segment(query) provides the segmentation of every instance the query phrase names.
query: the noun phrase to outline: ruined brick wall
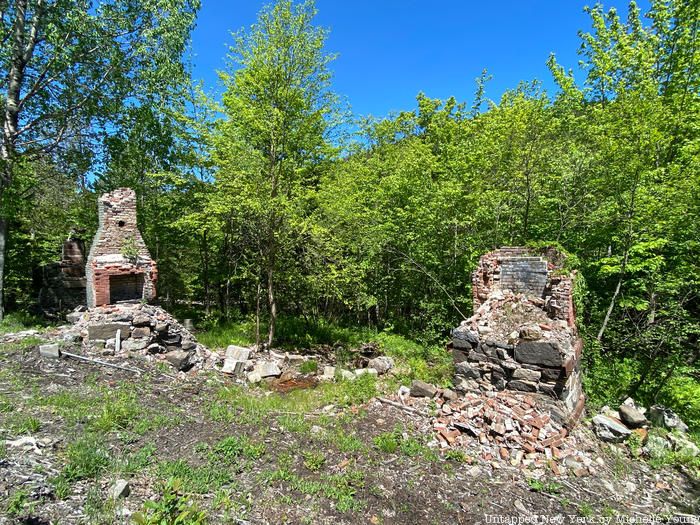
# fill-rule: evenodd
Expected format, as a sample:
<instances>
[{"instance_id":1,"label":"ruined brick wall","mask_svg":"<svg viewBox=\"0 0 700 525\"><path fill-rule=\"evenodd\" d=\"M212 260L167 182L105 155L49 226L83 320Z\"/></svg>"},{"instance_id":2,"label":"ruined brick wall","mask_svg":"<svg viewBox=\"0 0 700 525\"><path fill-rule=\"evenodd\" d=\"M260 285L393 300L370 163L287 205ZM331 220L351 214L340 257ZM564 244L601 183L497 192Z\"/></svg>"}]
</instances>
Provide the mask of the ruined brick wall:
<instances>
[{"instance_id":1,"label":"ruined brick wall","mask_svg":"<svg viewBox=\"0 0 700 525\"><path fill-rule=\"evenodd\" d=\"M86 267L87 287L87 302L89 307L113 303L114 299L129 300L154 300L156 293L157 267L150 255L137 226L136 205L136 193L128 188L120 188L100 197L98 201L99 226L90 250Z\"/></svg>"},{"instance_id":2,"label":"ruined brick wall","mask_svg":"<svg viewBox=\"0 0 700 525\"><path fill-rule=\"evenodd\" d=\"M549 248L538 251L523 247L503 247L482 256L478 266L472 275L472 291L474 310L479 308L492 292L508 290L547 300L546 308L551 318L565 320L573 327L575 315L572 297L574 274L568 275L561 271L565 257L556 250Z\"/></svg>"},{"instance_id":3,"label":"ruined brick wall","mask_svg":"<svg viewBox=\"0 0 700 525\"><path fill-rule=\"evenodd\" d=\"M85 302L86 279L85 274L85 246L82 240L75 238L70 238L63 243L61 261L45 265L40 269L41 275L41 288L39 294L39 304L46 310L63 310L72 309Z\"/></svg>"},{"instance_id":4,"label":"ruined brick wall","mask_svg":"<svg viewBox=\"0 0 700 525\"><path fill-rule=\"evenodd\" d=\"M453 331L452 348L455 363L456 387L462 390L501 390L508 389L542 394L560 400L574 422L580 416L584 401L579 370L582 342L577 333L572 295L575 274L563 271L564 255L552 249L536 251L521 247L506 247L484 254L472 276L475 314Z\"/></svg>"}]
</instances>

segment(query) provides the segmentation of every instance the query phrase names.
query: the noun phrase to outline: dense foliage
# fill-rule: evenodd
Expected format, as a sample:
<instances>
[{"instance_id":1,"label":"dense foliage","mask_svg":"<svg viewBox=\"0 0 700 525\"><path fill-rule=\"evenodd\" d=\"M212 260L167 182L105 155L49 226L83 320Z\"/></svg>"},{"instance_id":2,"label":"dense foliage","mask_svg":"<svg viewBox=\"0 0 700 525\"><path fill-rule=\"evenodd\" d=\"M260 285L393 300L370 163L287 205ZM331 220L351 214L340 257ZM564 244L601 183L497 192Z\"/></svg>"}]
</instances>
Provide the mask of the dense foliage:
<instances>
[{"instance_id":1,"label":"dense foliage","mask_svg":"<svg viewBox=\"0 0 700 525\"><path fill-rule=\"evenodd\" d=\"M341 142L336 135L341 109L331 91L330 56L324 53L325 31L313 25L314 5L281 0L262 11L258 23L238 36L231 50L231 68L222 75L226 88L221 107L138 105L121 114L120 128L98 161L104 165L93 191L131 184L140 194L142 232L161 269L160 293L167 306L177 308L188 302L206 322L246 319L268 326L267 342L275 344L275 313L317 324L353 325L408 334L427 345L439 342L471 309L469 276L482 252L503 245L555 243L573 255L581 274L579 324L586 339L587 389L595 403L628 396L675 405L695 427L700 425L700 298L700 118L699 1L654 0L644 16L633 2L626 20L599 5L590 9L592 32L581 34L581 58L586 77L578 80L551 56L549 66L559 90L549 94L536 82L524 82L495 101L488 100L488 74L478 79L475 100L469 103L418 96L416 109L383 120L364 122L354 143ZM29 270L58 252L57 240L73 226L89 237L94 229L94 195L71 191L74 178L56 177L58 159L31 161L31 198L17 206L10 235L9 305L25 308L33 299ZM15 191L22 191L24 178L18 176Z\"/></svg>"}]
</instances>

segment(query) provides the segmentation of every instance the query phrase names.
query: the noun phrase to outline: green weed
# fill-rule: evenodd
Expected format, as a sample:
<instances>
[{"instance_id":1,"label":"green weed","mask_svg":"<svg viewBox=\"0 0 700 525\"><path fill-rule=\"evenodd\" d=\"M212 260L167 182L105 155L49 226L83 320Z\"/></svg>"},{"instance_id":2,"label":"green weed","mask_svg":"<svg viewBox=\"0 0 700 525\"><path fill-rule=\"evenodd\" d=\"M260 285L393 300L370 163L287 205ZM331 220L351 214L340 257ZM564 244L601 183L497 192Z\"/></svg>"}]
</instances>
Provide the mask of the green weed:
<instances>
[{"instance_id":1,"label":"green weed","mask_svg":"<svg viewBox=\"0 0 700 525\"><path fill-rule=\"evenodd\" d=\"M137 513L133 516L133 521L138 525L204 525L207 521L206 513L200 509L186 497L183 484L178 480L171 480L162 487L163 494L158 501L147 501L144 505L145 511Z\"/></svg>"},{"instance_id":2,"label":"green weed","mask_svg":"<svg viewBox=\"0 0 700 525\"><path fill-rule=\"evenodd\" d=\"M165 478L170 478L179 480L181 486L185 492L191 493L204 494L215 491L233 481L233 475L226 467L212 464L207 464L200 466L193 466L181 459L176 461L167 461L159 464L158 469L159 474Z\"/></svg>"},{"instance_id":3,"label":"green weed","mask_svg":"<svg viewBox=\"0 0 700 525\"><path fill-rule=\"evenodd\" d=\"M28 499L29 493L25 490L16 490L9 498L5 506L5 510L9 516L19 516L22 512Z\"/></svg>"},{"instance_id":4,"label":"green weed","mask_svg":"<svg viewBox=\"0 0 700 525\"><path fill-rule=\"evenodd\" d=\"M326 457L324 453L319 451L303 451L302 455L304 459L304 466L308 469L312 471L317 471L321 469L325 465L326 461Z\"/></svg>"},{"instance_id":5,"label":"green weed","mask_svg":"<svg viewBox=\"0 0 700 525\"><path fill-rule=\"evenodd\" d=\"M318 362L314 360L308 360L310 361L305 361L300 364L299 370L301 374L315 374L318 370Z\"/></svg>"}]
</instances>

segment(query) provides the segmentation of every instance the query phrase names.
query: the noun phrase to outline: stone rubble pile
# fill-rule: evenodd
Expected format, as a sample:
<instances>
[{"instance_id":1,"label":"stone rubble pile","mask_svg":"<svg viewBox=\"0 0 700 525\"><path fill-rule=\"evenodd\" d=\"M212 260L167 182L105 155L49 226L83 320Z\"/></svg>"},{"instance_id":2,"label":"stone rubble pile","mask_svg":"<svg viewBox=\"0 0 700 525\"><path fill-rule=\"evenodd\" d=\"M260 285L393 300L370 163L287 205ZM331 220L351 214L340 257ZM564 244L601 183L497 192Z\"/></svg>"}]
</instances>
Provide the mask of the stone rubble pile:
<instances>
[{"instance_id":1,"label":"stone rubble pile","mask_svg":"<svg viewBox=\"0 0 700 525\"><path fill-rule=\"evenodd\" d=\"M651 457L661 457L670 452L674 452L687 456L700 456L700 449L687 435L688 427L675 412L663 406L655 405L648 410L643 407L637 406L633 399L627 398L616 411L606 406L601 409L600 413L593 417L592 422L593 431L600 440L612 443L622 443L634 437L644 446L642 451Z\"/></svg>"},{"instance_id":2,"label":"stone rubble pile","mask_svg":"<svg viewBox=\"0 0 700 525\"><path fill-rule=\"evenodd\" d=\"M323 381L331 381L340 378L347 380L353 380L362 375L367 374L377 376L388 372L395 366L392 358L385 356L370 357L362 354L358 357L357 362L366 366L349 370L334 365L334 360L323 354L307 354L279 353L273 350L262 350L258 351L254 348L247 348L234 345L229 345L226 350L220 371L231 376L242 378L253 384L263 381L279 383L294 380L303 375L312 376L314 382ZM300 371L301 364L311 361L315 362L316 370L310 369L305 374Z\"/></svg>"},{"instance_id":3,"label":"stone rubble pile","mask_svg":"<svg viewBox=\"0 0 700 525\"><path fill-rule=\"evenodd\" d=\"M563 421L564 414L551 410L551 406L544 406L534 396L505 391L480 393L469 392L459 397L448 395L449 399L442 396L435 399L438 406L438 415L431 421L440 449L461 449L475 454L482 460L497 468L509 465L520 469L548 469L557 475L570 471L577 476L584 476L595 472L594 462L579 449L576 438L570 435Z\"/></svg>"},{"instance_id":4,"label":"stone rubble pile","mask_svg":"<svg viewBox=\"0 0 700 525\"><path fill-rule=\"evenodd\" d=\"M67 342L82 342L82 347L87 354L122 357L135 353L143 356L150 360L167 362L180 372L211 367L219 357L196 341L195 337L164 309L150 304L127 304L107 305L90 309L80 308L67 316L68 320L75 324L62 332L62 339Z\"/></svg>"}]
</instances>

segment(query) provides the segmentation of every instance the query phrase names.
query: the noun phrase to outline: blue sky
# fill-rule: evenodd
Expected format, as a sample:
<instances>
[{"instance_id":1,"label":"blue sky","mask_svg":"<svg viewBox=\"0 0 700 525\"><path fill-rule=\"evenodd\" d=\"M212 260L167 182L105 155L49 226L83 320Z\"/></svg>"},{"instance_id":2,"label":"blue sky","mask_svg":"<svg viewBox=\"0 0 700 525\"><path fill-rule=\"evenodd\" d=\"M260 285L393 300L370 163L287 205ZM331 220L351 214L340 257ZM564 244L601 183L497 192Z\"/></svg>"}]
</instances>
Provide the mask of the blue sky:
<instances>
[{"instance_id":1,"label":"blue sky","mask_svg":"<svg viewBox=\"0 0 700 525\"><path fill-rule=\"evenodd\" d=\"M416 95L421 91L433 98L455 97L460 101L471 102L475 87L474 80L485 67L493 77L487 88L487 97L497 100L504 90L514 87L522 80L540 79L548 89L553 87L545 62L552 51L566 68L577 68L579 40L576 31L590 29L589 18L583 11L583 6L594 3L581 0L492 0L488 1L458 0L441 1L395 0L317 0L317 24L331 29L326 49L339 55L330 67L334 73L333 90L347 99L355 115L382 117L392 112L414 109ZM227 48L232 42L231 32L254 24L258 11L268 2L248 0L202 0L202 7L193 36L193 76L203 81L207 91L217 93L221 91L216 71L224 68ZM603 2L605 7L615 7L622 15L626 15L627 0L610 0ZM648 0L639 2L644 13L648 7Z\"/></svg>"}]
</instances>

